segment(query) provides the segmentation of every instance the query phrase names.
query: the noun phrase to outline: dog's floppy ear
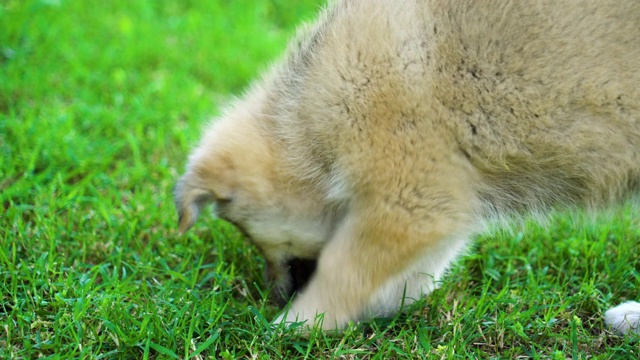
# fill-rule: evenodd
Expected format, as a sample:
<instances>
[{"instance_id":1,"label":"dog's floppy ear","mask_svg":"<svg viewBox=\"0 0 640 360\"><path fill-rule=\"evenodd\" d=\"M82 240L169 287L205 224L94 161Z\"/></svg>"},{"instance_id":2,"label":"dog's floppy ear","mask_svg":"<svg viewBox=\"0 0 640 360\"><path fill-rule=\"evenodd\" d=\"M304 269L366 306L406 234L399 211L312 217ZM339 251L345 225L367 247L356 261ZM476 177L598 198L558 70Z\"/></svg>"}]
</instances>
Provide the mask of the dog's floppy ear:
<instances>
[{"instance_id":1,"label":"dog's floppy ear","mask_svg":"<svg viewBox=\"0 0 640 360\"><path fill-rule=\"evenodd\" d=\"M174 198L178 214L179 230L182 234L189 229L195 222L199 214L202 207L213 200L213 195L205 189L197 187L190 179L191 174L186 174L178 181L174 189Z\"/></svg>"}]
</instances>

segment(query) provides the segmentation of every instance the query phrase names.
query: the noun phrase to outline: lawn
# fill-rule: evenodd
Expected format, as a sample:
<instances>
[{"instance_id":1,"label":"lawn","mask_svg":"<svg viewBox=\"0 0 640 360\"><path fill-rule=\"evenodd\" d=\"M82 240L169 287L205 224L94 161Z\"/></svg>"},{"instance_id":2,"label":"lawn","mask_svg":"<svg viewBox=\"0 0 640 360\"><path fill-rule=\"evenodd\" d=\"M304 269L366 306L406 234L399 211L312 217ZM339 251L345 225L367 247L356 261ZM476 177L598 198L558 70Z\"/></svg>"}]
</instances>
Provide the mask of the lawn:
<instances>
[{"instance_id":1,"label":"lawn","mask_svg":"<svg viewBox=\"0 0 640 360\"><path fill-rule=\"evenodd\" d=\"M0 5L0 353L0 358L164 359L393 358L466 359L470 358L599 359L640 357L639 336L618 337L603 326L602 313L623 300L640 298L640 237L638 211L629 206L614 210L609 216L586 220L579 214L558 214L544 227L530 221L480 237L468 255L459 260L436 292L395 319L379 319L350 328L340 337L312 333L308 339L297 337L293 331L272 330L269 324L279 310L266 300L268 288L262 281L264 261L231 225L204 216L188 234L178 235L171 190L203 128L230 97L241 93L255 76L280 56L299 23L313 18L324 1L262 0L113 0L98 2L74 0L1 0Z\"/></svg>"}]
</instances>

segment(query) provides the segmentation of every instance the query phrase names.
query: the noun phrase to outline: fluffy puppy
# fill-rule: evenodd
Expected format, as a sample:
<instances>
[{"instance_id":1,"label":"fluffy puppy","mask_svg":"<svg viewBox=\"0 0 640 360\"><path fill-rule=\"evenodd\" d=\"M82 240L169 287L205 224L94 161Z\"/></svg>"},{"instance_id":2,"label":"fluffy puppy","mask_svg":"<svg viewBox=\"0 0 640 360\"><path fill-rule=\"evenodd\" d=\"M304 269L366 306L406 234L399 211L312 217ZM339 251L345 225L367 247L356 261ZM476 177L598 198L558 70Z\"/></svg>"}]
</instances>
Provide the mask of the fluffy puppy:
<instances>
[{"instance_id":1,"label":"fluffy puppy","mask_svg":"<svg viewBox=\"0 0 640 360\"><path fill-rule=\"evenodd\" d=\"M555 206L600 206L623 199L640 188L640 2L633 0L534 0L530 1L348 0L332 2L315 23L301 31L283 60L278 63L208 129L188 160L187 170L176 186L175 196L182 232L194 223L202 206L212 201L219 216L234 223L261 249L267 261L267 277L275 284L277 296L286 301L300 281L289 274L289 263L295 259L317 260L317 266L307 285L296 295L290 308L274 322L306 321L311 327L318 314L324 329L341 329L350 322L391 313L432 290L449 265L488 220L533 212L542 213ZM639 305L625 304L605 317L610 325L623 332L638 329Z\"/></svg>"}]
</instances>

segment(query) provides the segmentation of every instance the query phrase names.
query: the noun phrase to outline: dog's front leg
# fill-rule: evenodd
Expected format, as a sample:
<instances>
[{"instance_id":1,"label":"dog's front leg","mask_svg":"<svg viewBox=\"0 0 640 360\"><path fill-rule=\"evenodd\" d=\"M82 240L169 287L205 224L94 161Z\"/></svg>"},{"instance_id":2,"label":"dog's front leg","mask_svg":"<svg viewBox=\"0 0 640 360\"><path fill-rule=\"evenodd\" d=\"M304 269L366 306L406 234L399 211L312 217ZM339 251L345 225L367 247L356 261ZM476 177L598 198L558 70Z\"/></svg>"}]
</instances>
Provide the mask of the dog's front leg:
<instances>
[{"instance_id":1,"label":"dog's front leg","mask_svg":"<svg viewBox=\"0 0 640 360\"><path fill-rule=\"evenodd\" d=\"M462 206L456 206L452 200L445 211L424 213L421 209L409 209L380 200L376 201L365 201L354 205L338 227L334 236L323 250L319 258L317 270L306 289L296 297L290 309L279 317L275 322L304 322L309 327L319 324L324 330L341 330L351 321L356 321L380 309L397 309L403 301L397 290L403 288L394 282L409 278L407 274L419 272L423 269L432 273L425 276L439 277L462 247L464 223L459 221L465 212ZM420 293L415 289L409 289L408 293ZM406 286L416 285L409 281Z\"/></svg>"}]
</instances>

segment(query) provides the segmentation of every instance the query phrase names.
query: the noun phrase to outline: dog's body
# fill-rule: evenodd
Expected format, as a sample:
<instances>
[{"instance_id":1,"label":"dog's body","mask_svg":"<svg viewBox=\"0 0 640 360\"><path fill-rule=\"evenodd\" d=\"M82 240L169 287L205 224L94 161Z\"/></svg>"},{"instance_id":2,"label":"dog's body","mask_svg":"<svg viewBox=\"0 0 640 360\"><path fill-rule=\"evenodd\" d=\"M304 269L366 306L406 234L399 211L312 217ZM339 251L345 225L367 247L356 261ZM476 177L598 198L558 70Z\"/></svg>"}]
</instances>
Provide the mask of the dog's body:
<instances>
[{"instance_id":1,"label":"dog's body","mask_svg":"<svg viewBox=\"0 0 640 360\"><path fill-rule=\"evenodd\" d=\"M318 259L317 269L307 286L294 299L290 311L276 321L312 320L323 312L325 329L342 328L350 321L392 312L433 289L434 284L481 226L491 218L546 211L553 206L601 206L624 198L640 188L640 2L632 0L438 1L344 0L331 5L314 25L299 35L287 58L275 67L210 128L190 158L187 171L175 189L182 231L193 224L203 203L216 202L219 215L237 224L263 252L268 262L267 276L275 282L280 295L286 296L292 285L285 263L293 258ZM615 314L612 325L620 328L625 314L638 317L638 308Z\"/></svg>"}]
</instances>

